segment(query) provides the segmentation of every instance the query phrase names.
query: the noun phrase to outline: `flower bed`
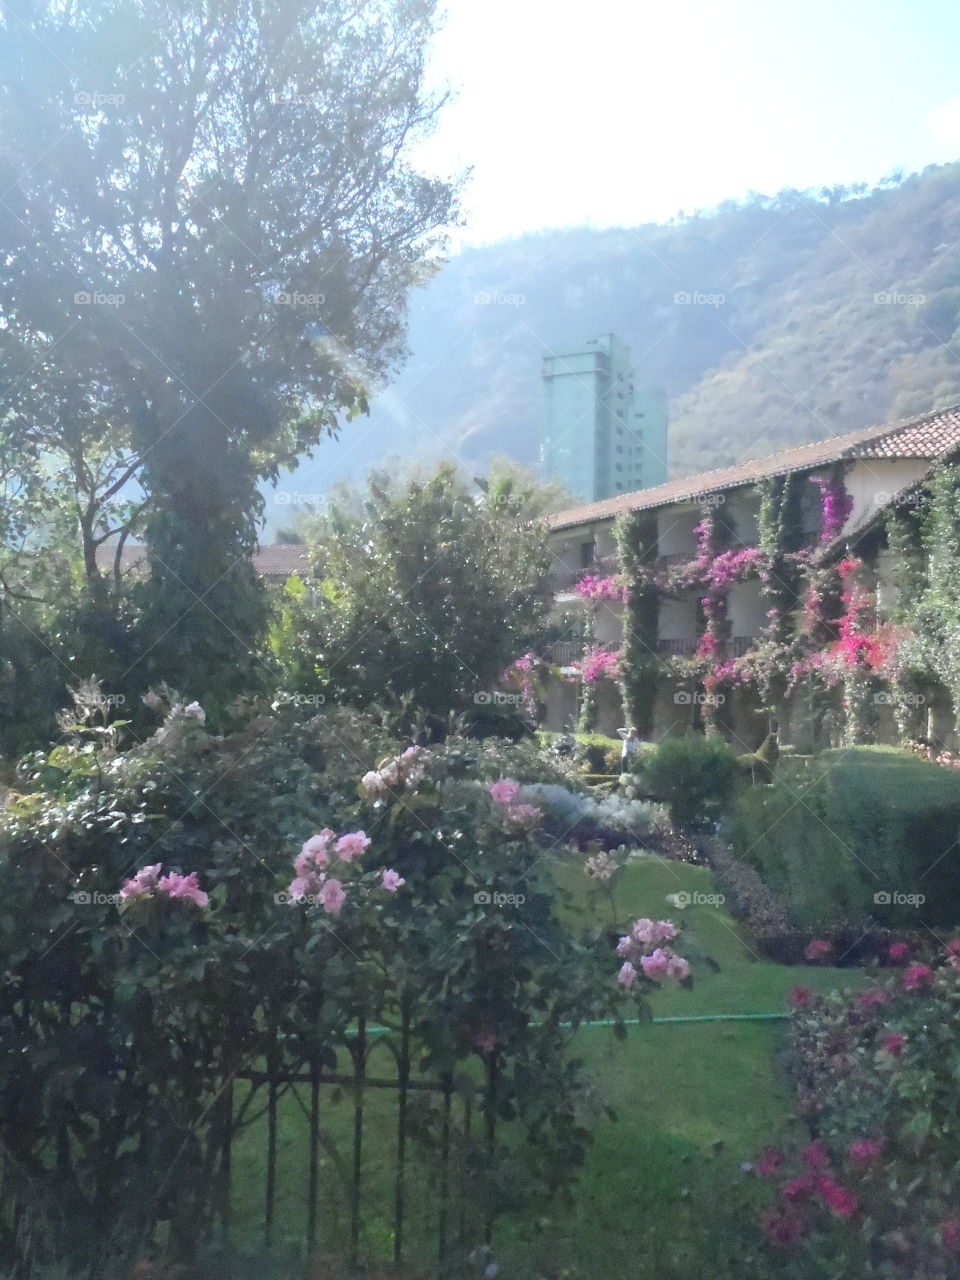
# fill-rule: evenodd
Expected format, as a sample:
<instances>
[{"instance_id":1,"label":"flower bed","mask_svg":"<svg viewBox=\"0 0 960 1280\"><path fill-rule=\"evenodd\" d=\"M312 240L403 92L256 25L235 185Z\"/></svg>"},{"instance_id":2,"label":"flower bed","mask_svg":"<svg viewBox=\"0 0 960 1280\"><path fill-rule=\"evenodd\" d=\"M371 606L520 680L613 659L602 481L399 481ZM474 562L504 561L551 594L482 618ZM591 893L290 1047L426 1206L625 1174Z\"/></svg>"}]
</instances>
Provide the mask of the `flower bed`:
<instances>
[{"instance_id":1,"label":"flower bed","mask_svg":"<svg viewBox=\"0 0 960 1280\"><path fill-rule=\"evenodd\" d=\"M792 1025L792 1070L799 1111L810 1126L814 1140L796 1152L769 1148L756 1165L756 1172L771 1181L775 1199L764 1224L772 1248L793 1254L798 1267L787 1274L898 1278L902 1280L945 1280L960 1273L960 1164L957 1159L960 1140L960 938L941 946L928 963L897 950L901 967L894 977L856 995L806 996L798 1002Z\"/></svg>"}]
</instances>

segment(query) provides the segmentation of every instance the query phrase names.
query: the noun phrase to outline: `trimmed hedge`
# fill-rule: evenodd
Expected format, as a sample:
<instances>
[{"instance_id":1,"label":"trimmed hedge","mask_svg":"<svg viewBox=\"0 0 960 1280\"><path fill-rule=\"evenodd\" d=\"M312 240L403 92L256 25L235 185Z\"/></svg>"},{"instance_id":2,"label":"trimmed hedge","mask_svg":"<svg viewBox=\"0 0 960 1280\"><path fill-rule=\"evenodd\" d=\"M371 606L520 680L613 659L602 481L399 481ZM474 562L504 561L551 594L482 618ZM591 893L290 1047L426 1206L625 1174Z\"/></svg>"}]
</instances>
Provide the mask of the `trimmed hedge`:
<instances>
[{"instance_id":1,"label":"trimmed hedge","mask_svg":"<svg viewBox=\"0 0 960 1280\"><path fill-rule=\"evenodd\" d=\"M754 867L774 893L786 900L799 923L823 929L831 923L869 917L891 928L955 925L960 919L960 774L892 748L855 748L825 752L809 763L803 773L781 770L772 785L745 790L736 800L728 831L735 855Z\"/></svg>"}]
</instances>

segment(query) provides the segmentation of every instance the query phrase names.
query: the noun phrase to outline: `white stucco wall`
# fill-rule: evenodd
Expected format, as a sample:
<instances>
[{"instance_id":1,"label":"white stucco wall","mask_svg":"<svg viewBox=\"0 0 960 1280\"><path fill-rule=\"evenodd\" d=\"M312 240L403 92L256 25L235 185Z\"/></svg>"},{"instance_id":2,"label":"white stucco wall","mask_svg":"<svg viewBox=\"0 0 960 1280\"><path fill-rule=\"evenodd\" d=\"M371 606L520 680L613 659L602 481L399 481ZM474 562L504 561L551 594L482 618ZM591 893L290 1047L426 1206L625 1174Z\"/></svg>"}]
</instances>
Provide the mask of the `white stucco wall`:
<instances>
[{"instance_id":1,"label":"white stucco wall","mask_svg":"<svg viewBox=\"0 0 960 1280\"><path fill-rule=\"evenodd\" d=\"M846 488L853 500L853 506L847 527L853 529L872 517L881 508L889 503L893 495L917 480L929 470L930 461L922 459L901 459L891 460L855 459L848 467L846 475Z\"/></svg>"}]
</instances>

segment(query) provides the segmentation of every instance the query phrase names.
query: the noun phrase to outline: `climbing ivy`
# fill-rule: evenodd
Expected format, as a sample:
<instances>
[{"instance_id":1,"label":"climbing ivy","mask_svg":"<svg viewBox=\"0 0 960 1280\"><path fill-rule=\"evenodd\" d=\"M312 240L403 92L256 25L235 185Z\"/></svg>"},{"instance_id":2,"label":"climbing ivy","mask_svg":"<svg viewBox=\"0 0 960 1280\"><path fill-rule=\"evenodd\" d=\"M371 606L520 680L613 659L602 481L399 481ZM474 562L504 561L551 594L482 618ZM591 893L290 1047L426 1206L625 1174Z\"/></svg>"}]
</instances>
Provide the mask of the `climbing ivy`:
<instances>
[{"instance_id":1,"label":"climbing ivy","mask_svg":"<svg viewBox=\"0 0 960 1280\"><path fill-rule=\"evenodd\" d=\"M630 512L620 517L615 525L614 534L627 581L620 669L621 690L627 722L636 727L641 737L649 737L653 730L655 697L664 671L657 653L660 591L654 573L659 547L656 515L645 512Z\"/></svg>"}]
</instances>

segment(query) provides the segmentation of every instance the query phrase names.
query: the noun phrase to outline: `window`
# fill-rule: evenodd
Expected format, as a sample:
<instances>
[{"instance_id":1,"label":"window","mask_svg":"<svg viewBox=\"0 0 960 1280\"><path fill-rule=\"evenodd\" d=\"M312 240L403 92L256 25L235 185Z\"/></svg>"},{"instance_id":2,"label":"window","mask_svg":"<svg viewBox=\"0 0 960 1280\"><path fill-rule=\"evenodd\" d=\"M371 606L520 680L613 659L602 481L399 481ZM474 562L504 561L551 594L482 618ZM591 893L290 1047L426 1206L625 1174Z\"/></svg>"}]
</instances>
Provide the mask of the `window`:
<instances>
[{"instance_id":1,"label":"window","mask_svg":"<svg viewBox=\"0 0 960 1280\"><path fill-rule=\"evenodd\" d=\"M595 540L581 543L580 548L580 557L581 567L586 568L593 564L595 559L596 545Z\"/></svg>"}]
</instances>

